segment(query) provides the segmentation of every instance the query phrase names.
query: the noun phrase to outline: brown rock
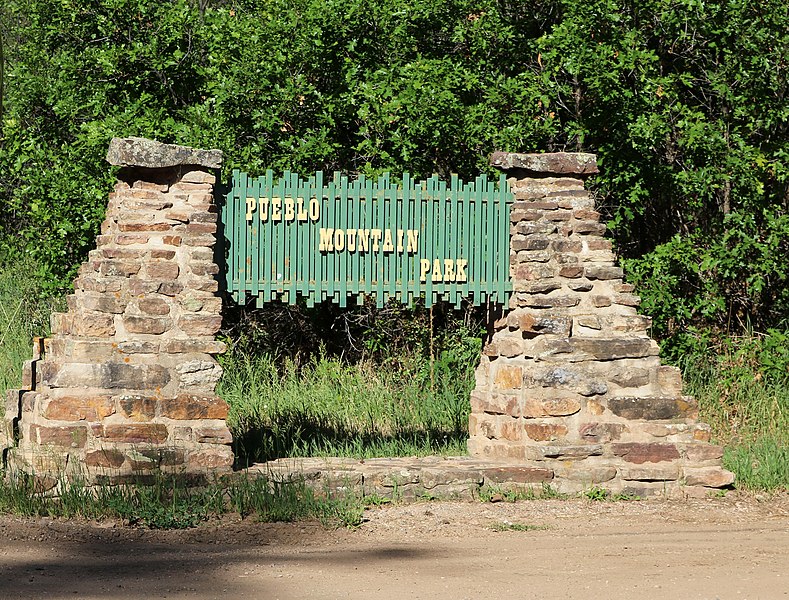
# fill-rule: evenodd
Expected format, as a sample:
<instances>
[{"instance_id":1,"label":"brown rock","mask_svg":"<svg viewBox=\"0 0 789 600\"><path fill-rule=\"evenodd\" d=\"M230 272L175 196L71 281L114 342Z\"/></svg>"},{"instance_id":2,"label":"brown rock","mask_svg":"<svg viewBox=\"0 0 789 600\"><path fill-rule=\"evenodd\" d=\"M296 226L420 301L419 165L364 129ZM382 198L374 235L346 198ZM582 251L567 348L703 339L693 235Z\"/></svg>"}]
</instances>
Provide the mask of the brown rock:
<instances>
[{"instance_id":1,"label":"brown rock","mask_svg":"<svg viewBox=\"0 0 789 600\"><path fill-rule=\"evenodd\" d=\"M125 315L123 318L124 325L127 331L131 333L144 334L161 334L168 330L172 327L172 320L168 318L160 317L137 316L131 315Z\"/></svg>"},{"instance_id":2,"label":"brown rock","mask_svg":"<svg viewBox=\"0 0 789 600\"><path fill-rule=\"evenodd\" d=\"M569 265L562 267L559 271L559 276L567 278L578 278L583 274L584 268L580 266L576 265Z\"/></svg>"},{"instance_id":3,"label":"brown rock","mask_svg":"<svg viewBox=\"0 0 789 600\"><path fill-rule=\"evenodd\" d=\"M219 273L219 266L212 262L201 262L191 262L189 266L192 273L197 276L215 275Z\"/></svg>"},{"instance_id":4,"label":"brown rock","mask_svg":"<svg viewBox=\"0 0 789 600\"><path fill-rule=\"evenodd\" d=\"M676 465L668 466L654 466L632 467L622 467L619 471L620 477L625 480L636 481L675 481L679 479L679 467Z\"/></svg>"},{"instance_id":5,"label":"brown rock","mask_svg":"<svg viewBox=\"0 0 789 600\"><path fill-rule=\"evenodd\" d=\"M178 320L178 325L181 330L188 335L195 336L212 336L221 329L222 320L221 316L187 315L182 315Z\"/></svg>"},{"instance_id":6,"label":"brown rock","mask_svg":"<svg viewBox=\"0 0 789 600\"><path fill-rule=\"evenodd\" d=\"M164 315L168 315L170 311L170 305L164 299L157 297L147 297L139 300L137 303L138 308L144 315L155 315L159 316Z\"/></svg>"},{"instance_id":7,"label":"brown rock","mask_svg":"<svg viewBox=\"0 0 789 600\"><path fill-rule=\"evenodd\" d=\"M499 389L519 389L522 385L522 367L503 364L502 365L498 365L495 371L494 382L495 387Z\"/></svg>"},{"instance_id":8,"label":"brown rock","mask_svg":"<svg viewBox=\"0 0 789 600\"><path fill-rule=\"evenodd\" d=\"M580 463L571 462L560 465L554 469L555 477L572 481L583 482L589 485L603 483L611 480L616 476L617 472L616 468L611 466L591 466Z\"/></svg>"},{"instance_id":9,"label":"brown rock","mask_svg":"<svg viewBox=\"0 0 789 600\"><path fill-rule=\"evenodd\" d=\"M521 306L536 308L564 308L573 307L580 303L580 298L576 296L558 295L525 294L520 293L516 294L518 305Z\"/></svg>"},{"instance_id":10,"label":"brown rock","mask_svg":"<svg viewBox=\"0 0 789 600\"><path fill-rule=\"evenodd\" d=\"M180 394L174 399L163 399L160 403L160 416L181 420L204 419L226 419L228 414L228 405L220 396L210 395Z\"/></svg>"},{"instance_id":11,"label":"brown rock","mask_svg":"<svg viewBox=\"0 0 789 600\"><path fill-rule=\"evenodd\" d=\"M157 398L151 396L128 394L118 396L118 404L121 409L127 418L136 421L149 421L156 416Z\"/></svg>"},{"instance_id":12,"label":"brown rock","mask_svg":"<svg viewBox=\"0 0 789 600\"><path fill-rule=\"evenodd\" d=\"M608 399L608 408L616 415L626 419L665 420L695 418L697 411L697 406L691 397L660 397L656 396L640 397L621 396Z\"/></svg>"},{"instance_id":13,"label":"brown rock","mask_svg":"<svg viewBox=\"0 0 789 600\"><path fill-rule=\"evenodd\" d=\"M161 261L163 262L146 262L146 269L147 275L150 279L170 281L177 279L179 274L179 268L178 263Z\"/></svg>"},{"instance_id":14,"label":"brown rock","mask_svg":"<svg viewBox=\"0 0 789 600\"><path fill-rule=\"evenodd\" d=\"M570 318L552 315L541 315L530 312L523 312L521 313L516 313L518 326L523 333L540 334L551 334L565 336L570 336L572 322Z\"/></svg>"},{"instance_id":15,"label":"brown rock","mask_svg":"<svg viewBox=\"0 0 789 600\"><path fill-rule=\"evenodd\" d=\"M554 440L560 437L566 436L567 432L567 427L561 424L547 423L532 423L528 422L523 425L524 430L530 439L537 441L545 441Z\"/></svg>"},{"instance_id":16,"label":"brown rock","mask_svg":"<svg viewBox=\"0 0 789 600\"><path fill-rule=\"evenodd\" d=\"M701 486L715 488L721 488L729 486L733 484L735 480L734 474L720 467L705 467L703 468L685 468L684 471L685 484L689 486Z\"/></svg>"},{"instance_id":17,"label":"brown rock","mask_svg":"<svg viewBox=\"0 0 789 600\"><path fill-rule=\"evenodd\" d=\"M152 249L150 253L150 259L157 259L172 260L175 256L175 250L156 249Z\"/></svg>"},{"instance_id":18,"label":"brown rock","mask_svg":"<svg viewBox=\"0 0 789 600\"><path fill-rule=\"evenodd\" d=\"M649 338L604 338L592 337L588 338L572 337L569 342L575 351L586 353L598 360L613 360L627 358L637 358L657 354L657 348Z\"/></svg>"},{"instance_id":19,"label":"brown rock","mask_svg":"<svg viewBox=\"0 0 789 600\"><path fill-rule=\"evenodd\" d=\"M162 352L169 353L192 353L223 354L227 349L225 342L216 341L208 338L206 339L171 339L162 342L161 347Z\"/></svg>"},{"instance_id":20,"label":"brown rock","mask_svg":"<svg viewBox=\"0 0 789 600\"><path fill-rule=\"evenodd\" d=\"M546 415L553 416L568 416L577 413L581 407L580 402L573 398L551 398L542 401L542 408Z\"/></svg>"},{"instance_id":21,"label":"brown rock","mask_svg":"<svg viewBox=\"0 0 789 600\"><path fill-rule=\"evenodd\" d=\"M579 434L582 439L592 442L608 442L620 439L622 433L626 431L626 425L619 423L595 422L588 422L581 425L579 429Z\"/></svg>"},{"instance_id":22,"label":"brown rock","mask_svg":"<svg viewBox=\"0 0 789 600\"><path fill-rule=\"evenodd\" d=\"M102 449L100 450L88 452L85 457L85 465L89 467L110 468L120 468L125 461L125 457L122 452L114 449Z\"/></svg>"},{"instance_id":23,"label":"brown rock","mask_svg":"<svg viewBox=\"0 0 789 600\"><path fill-rule=\"evenodd\" d=\"M144 423L136 424L114 424L104 425L102 429L102 437L110 441L125 443L137 443L160 444L166 441L167 437L167 428L164 424L156 423Z\"/></svg>"},{"instance_id":24,"label":"brown rock","mask_svg":"<svg viewBox=\"0 0 789 600\"><path fill-rule=\"evenodd\" d=\"M683 453L689 462L701 462L721 459L724 451L722 446L703 443L697 444L690 444L681 447Z\"/></svg>"},{"instance_id":25,"label":"brown rock","mask_svg":"<svg viewBox=\"0 0 789 600\"><path fill-rule=\"evenodd\" d=\"M515 236L511 241L511 247L514 251L529 250L544 250L550 245L550 241L548 238L539 236Z\"/></svg>"},{"instance_id":26,"label":"brown rock","mask_svg":"<svg viewBox=\"0 0 789 600\"><path fill-rule=\"evenodd\" d=\"M110 395L84 393L80 395L68 395L52 397L47 401L43 413L44 417L51 420L72 421L99 421L115 413L114 403Z\"/></svg>"},{"instance_id":27,"label":"brown rock","mask_svg":"<svg viewBox=\"0 0 789 600\"><path fill-rule=\"evenodd\" d=\"M497 152L490 157L491 165L506 171L520 169L539 173L586 175L597 173L596 155L583 153L560 153L528 154Z\"/></svg>"},{"instance_id":28,"label":"brown rock","mask_svg":"<svg viewBox=\"0 0 789 600\"><path fill-rule=\"evenodd\" d=\"M196 441L201 443L222 444L226 444L228 445L232 443L232 436L230 431L227 426L221 425L223 426L201 427L194 430L194 434Z\"/></svg>"},{"instance_id":29,"label":"brown rock","mask_svg":"<svg viewBox=\"0 0 789 600\"><path fill-rule=\"evenodd\" d=\"M593 305L598 308L607 307L612 305L612 299L607 296L598 295L594 295L591 299Z\"/></svg>"},{"instance_id":30,"label":"brown rock","mask_svg":"<svg viewBox=\"0 0 789 600\"><path fill-rule=\"evenodd\" d=\"M513 483L538 483L546 481L550 481L554 478L554 474L553 470L549 468L521 467L507 466L509 467L490 467L480 469L486 483L492 484Z\"/></svg>"},{"instance_id":31,"label":"brown rock","mask_svg":"<svg viewBox=\"0 0 789 600\"><path fill-rule=\"evenodd\" d=\"M35 441L37 438L39 444L60 446L66 448L82 448L86 445L88 431L87 427L81 425L59 426L49 426L31 425L31 435Z\"/></svg>"},{"instance_id":32,"label":"brown rock","mask_svg":"<svg viewBox=\"0 0 789 600\"><path fill-rule=\"evenodd\" d=\"M659 442L651 443L612 443L612 449L615 455L621 457L627 462L637 464L642 464L646 462L656 463L678 459L680 455L675 444Z\"/></svg>"},{"instance_id":33,"label":"brown rock","mask_svg":"<svg viewBox=\"0 0 789 600\"><path fill-rule=\"evenodd\" d=\"M234 457L231 449L225 445L215 445L209 450L194 452L189 453L187 460L188 468L198 467L203 469L207 469L219 471L225 471L230 470L234 461Z\"/></svg>"}]
</instances>

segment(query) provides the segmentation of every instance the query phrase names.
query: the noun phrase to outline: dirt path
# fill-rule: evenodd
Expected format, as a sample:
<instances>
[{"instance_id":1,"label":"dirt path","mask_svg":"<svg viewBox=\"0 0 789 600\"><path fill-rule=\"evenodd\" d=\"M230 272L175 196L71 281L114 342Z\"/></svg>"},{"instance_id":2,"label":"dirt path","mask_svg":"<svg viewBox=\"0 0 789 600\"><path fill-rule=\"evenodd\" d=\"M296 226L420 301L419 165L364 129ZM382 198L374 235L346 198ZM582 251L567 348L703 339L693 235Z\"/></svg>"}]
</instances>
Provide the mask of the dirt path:
<instances>
[{"instance_id":1,"label":"dirt path","mask_svg":"<svg viewBox=\"0 0 789 600\"><path fill-rule=\"evenodd\" d=\"M262 524L232 517L191 530L163 532L124 528L112 523L85 523L0 517L0 598L103 598L341 599L471 599L484 598L631 599L635 598L728 599L789 599L789 496L764 500L733 495L723 499L671 502L659 501L606 503L560 500L489 504L473 503L421 503L369 510L366 523L357 530L326 531L318 524Z\"/></svg>"}]
</instances>

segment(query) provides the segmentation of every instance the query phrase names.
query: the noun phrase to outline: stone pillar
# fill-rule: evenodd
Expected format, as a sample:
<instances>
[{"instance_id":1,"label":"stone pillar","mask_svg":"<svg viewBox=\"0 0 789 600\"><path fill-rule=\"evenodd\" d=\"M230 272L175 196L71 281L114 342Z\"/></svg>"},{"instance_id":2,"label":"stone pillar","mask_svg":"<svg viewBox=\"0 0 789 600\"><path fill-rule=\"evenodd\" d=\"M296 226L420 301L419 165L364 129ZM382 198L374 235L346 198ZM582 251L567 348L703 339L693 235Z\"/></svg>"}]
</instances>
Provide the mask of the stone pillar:
<instances>
[{"instance_id":1,"label":"stone pillar","mask_svg":"<svg viewBox=\"0 0 789 600\"><path fill-rule=\"evenodd\" d=\"M597 172L596 157L590 154L518 154L494 153L491 164L506 171L515 199L511 212L510 265L514 291L507 311L495 324L495 332L484 348L471 401L469 452L474 456L527 463L536 481L550 481L562 491L574 492L596 486L641 496L681 492L697 494L733 483L733 475L719 466L723 448L709 444L710 427L697 421L697 406L693 397L683 396L680 370L660 363L658 346L647 334L651 319L636 312L640 299L623 279L592 198L584 188L584 177Z\"/></svg>"},{"instance_id":2,"label":"stone pillar","mask_svg":"<svg viewBox=\"0 0 789 600\"><path fill-rule=\"evenodd\" d=\"M214 339L222 320L214 254L218 215L213 199L214 171L221 166L222 152L198 150L135 138L113 140L106 160L121 168L96 245L74 283L75 292L68 297L68 312L52 314L52 337L35 343L33 360L25 364L23 390L9 392L6 410L6 427L17 441L7 455L11 466L36 475L41 489L50 489L63 479L80 479L88 484L125 482L158 472L183 474L194 480L232 469L231 434L226 424L227 404L213 392L222 372L213 355L223 352L226 346Z\"/></svg>"}]
</instances>

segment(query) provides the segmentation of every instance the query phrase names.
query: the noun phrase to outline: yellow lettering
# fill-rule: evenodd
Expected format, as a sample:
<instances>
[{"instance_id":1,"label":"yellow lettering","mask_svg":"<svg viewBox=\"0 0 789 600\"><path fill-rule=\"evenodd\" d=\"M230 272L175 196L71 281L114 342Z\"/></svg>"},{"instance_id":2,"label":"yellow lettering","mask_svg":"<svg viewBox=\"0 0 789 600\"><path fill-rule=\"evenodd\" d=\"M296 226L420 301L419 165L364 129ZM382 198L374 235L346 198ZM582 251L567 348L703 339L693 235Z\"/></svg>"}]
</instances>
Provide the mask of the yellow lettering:
<instances>
[{"instance_id":1,"label":"yellow lettering","mask_svg":"<svg viewBox=\"0 0 789 600\"><path fill-rule=\"evenodd\" d=\"M281 221L282 219L281 206L282 208L282 201L280 197L273 197L271 201L272 211L272 221Z\"/></svg>"},{"instance_id":2,"label":"yellow lettering","mask_svg":"<svg viewBox=\"0 0 789 600\"><path fill-rule=\"evenodd\" d=\"M394 248L391 230L386 229L384 237L383 252L393 252Z\"/></svg>"},{"instance_id":3,"label":"yellow lettering","mask_svg":"<svg viewBox=\"0 0 789 600\"><path fill-rule=\"evenodd\" d=\"M455 282L467 282L467 275L465 269L468 263L467 259L457 259L456 264L456 273Z\"/></svg>"},{"instance_id":4,"label":"yellow lettering","mask_svg":"<svg viewBox=\"0 0 789 600\"><path fill-rule=\"evenodd\" d=\"M294 202L292 198L288 197L289 198L285 198L285 216L284 214L285 221L293 221L295 217Z\"/></svg>"},{"instance_id":5,"label":"yellow lettering","mask_svg":"<svg viewBox=\"0 0 789 600\"><path fill-rule=\"evenodd\" d=\"M451 282L455 281L455 273L454 271L455 261L451 259L444 259L444 281Z\"/></svg>"},{"instance_id":6,"label":"yellow lettering","mask_svg":"<svg viewBox=\"0 0 789 600\"><path fill-rule=\"evenodd\" d=\"M345 235L344 231L340 229L336 229L334 235L334 241L335 251L339 252L343 251L345 247Z\"/></svg>"},{"instance_id":7,"label":"yellow lettering","mask_svg":"<svg viewBox=\"0 0 789 600\"><path fill-rule=\"evenodd\" d=\"M379 243L381 239L382 235L382 230L378 229L371 229L371 235L373 243L372 248L374 252L377 252L379 248Z\"/></svg>"},{"instance_id":8,"label":"yellow lettering","mask_svg":"<svg viewBox=\"0 0 789 600\"><path fill-rule=\"evenodd\" d=\"M418 242L419 230L408 230L408 244L407 251L409 254L413 254L417 252Z\"/></svg>"},{"instance_id":9,"label":"yellow lettering","mask_svg":"<svg viewBox=\"0 0 789 600\"><path fill-rule=\"evenodd\" d=\"M357 230L353 229L349 229L346 231L347 247L348 252L356 252L356 236Z\"/></svg>"},{"instance_id":10,"label":"yellow lettering","mask_svg":"<svg viewBox=\"0 0 789 600\"><path fill-rule=\"evenodd\" d=\"M358 232L358 248L359 252L369 252L369 246L370 230L366 229L359 229Z\"/></svg>"},{"instance_id":11,"label":"yellow lettering","mask_svg":"<svg viewBox=\"0 0 789 600\"><path fill-rule=\"evenodd\" d=\"M431 279L432 282L442 282L443 280L441 270L441 259L435 259L433 265L433 269Z\"/></svg>"},{"instance_id":12,"label":"yellow lettering","mask_svg":"<svg viewBox=\"0 0 789 600\"><path fill-rule=\"evenodd\" d=\"M404 238L404 230L400 229L398 229L397 238L398 239L397 248L398 253L403 253L404 251L404 244L403 246Z\"/></svg>"},{"instance_id":13,"label":"yellow lettering","mask_svg":"<svg viewBox=\"0 0 789 600\"><path fill-rule=\"evenodd\" d=\"M257 202L255 198L251 197L246 197L246 220L251 222L252 218L252 214L256 207Z\"/></svg>"},{"instance_id":14,"label":"yellow lettering","mask_svg":"<svg viewBox=\"0 0 789 600\"><path fill-rule=\"evenodd\" d=\"M333 252L333 240L334 228L320 228L320 238L319 251L324 252Z\"/></svg>"},{"instance_id":15,"label":"yellow lettering","mask_svg":"<svg viewBox=\"0 0 789 600\"><path fill-rule=\"evenodd\" d=\"M429 259L420 259L420 282L425 282L427 273L430 271L430 263Z\"/></svg>"},{"instance_id":16,"label":"yellow lettering","mask_svg":"<svg viewBox=\"0 0 789 600\"><path fill-rule=\"evenodd\" d=\"M259 214L260 220L264 222L268 220L268 213L269 199L266 197L260 199L259 204L259 209L260 207Z\"/></svg>"},{"instance_id":17,"label":"yellow lettering","mask_svg":"<svg viewBox=\"0 0 789 600\"><path fill-rule=\"evenodd\" d=\"M298 196L297 201L297 220L301 222L307 221L308 215L304 207L304 198Z\"/></svg>"},{"instance_id":18,"label":"yellow lettering","mask_svg":"<svg viewBox=\"0 0 789 600\"><path fill-rule=\"evenodd\" d=\"M320 202L315 198L310 198L310 219L314 222L318 221L320 217Z\"/></svg>"}]
</instances>

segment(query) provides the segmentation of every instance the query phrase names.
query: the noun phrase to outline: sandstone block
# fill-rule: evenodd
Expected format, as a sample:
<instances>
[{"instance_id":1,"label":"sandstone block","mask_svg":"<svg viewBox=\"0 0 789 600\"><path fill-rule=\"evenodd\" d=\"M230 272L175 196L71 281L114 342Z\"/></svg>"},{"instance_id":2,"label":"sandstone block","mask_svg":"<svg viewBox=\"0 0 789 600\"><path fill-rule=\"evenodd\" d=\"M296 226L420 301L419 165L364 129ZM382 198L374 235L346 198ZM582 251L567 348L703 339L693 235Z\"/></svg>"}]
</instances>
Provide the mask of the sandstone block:
<instances>
[{"instance_id":1,"label":"sandstone block","mask_svg":"<svg viewBox=\"0 0 789 600\"><path fill-rule=\"evenodd\" d=\"M611 480L617 475L617 469L612 466L597 466L587 465L582 462L578 463L569 462L558 466L554 468L555 477L571 481L582 482L588 484L597 484L606 482Z\"/></svg>"},{"instance_id":2,"label":"sandstone block","mask_svg":"<svg viewBox=\"0 0 789 600\"><path fill-rule=\"evenodd\" d=\"M161 352L170 353L176 354L181 353L190 353L223 354L227 349L225 342L216 341L209 338L204 339L172 339L166 340L161 343Z\"/></svg>"},{"instance_id":3,"label":"sandstone block","mask_svg":"<svg viewBox=\"0 0 789 600\"><path fill-rule=\"evenodd\" d=\"M169 260L174 259L176 254L174 250L162 249L154 249L150 251L150 258L154 260L158 259Z\"/></svg>"},{"instance_id":4,"label":"sandstone block","mask_svg":"<svg viewBox=\"0 0 789 600\"><path fill-rule=\"evenodd\" d=\"M101 436L108 441L137 444L143 443L150 444L163 444L167 439L167 428L164 424L156 423L138 423L130 424L108 424L103 426Z\"/></svg>"},{"instance_id":5,"label":"sandstone block","mask_svg":"<svg viewBox=\"0 0 789 600\"><path fill-rule=\"evenodd\" d=\"M600 456L603 452L603 447L599 444L578 445L563 444L559 445L532 446L525 449L524 456L525 460L542 460L547 458L551 459L572 460L587 458L591 456Z\"/></svg>"},{"instance_id":6,"label":"sandstone block","mask_svg":"<svg viewBox=\"0 0 789 600\"><path fill-rule=\"evenodd\" d=\"M674 460L681 457L675 444L661 442L643 443L629 443L617 442L612 444L612 450L615 455L623 458L626 462L640 464L647 462L655 463Z\"/></svg>"},{"instance_id":7,"label":"sandstone block","mask_svg":"<svg viewBox=\"0 0 789 600\"><path fill-rule=\"evenodd\" d=\"M219 266L212 262L194 261L190 263L189 267L192 273L197 276L215 275L219 273Z\"/></svg>"},{"instance_id":8,"label":"sandstone block","mask_svg":"<svg viewBox=\"0 0 789 600\"><path fill-rule=\"evenodd\" d=\"M184 314L178 320L178 327L186 334L192 336L212 336L221 329L222 320L221 316L214 316L196 315Z\"/></svg>"},{"instance_id":9,"label":"sandstone block","mask_svg":"<svg viewBox=\"0 0 789 600\"><path fill-rule=\"evenodd\" d=\"M180 384L184 387L202 387L215 385L219 380L223 371L215 360L209 358L206 360L199 359L187 361L180 364L175 369L178 374Z\"/></svg>"},{"instance_id":10,"label":"sandstone block","mask_svg":"<svg viewBox=\"0 0 789 600\"><path fill-rule=\"evenodd\" d=\"M178 420L209 419L226 419L228 414L228 405L223 399L215 395L207 395L189 394L183 393L172 399L162 399L160 403L160 416Z\"/></svg>"},{"instance_id":11,"label":"sandstone block","mask_svg":"<svg viewBox=\"0 0 789 600\"><path fill-rule=\"evenodd\" d=\"M551 398L542 401L542 408L545 414L549 416L568 416L576 413L580 411L581 405L579 401L573 398L563 397L565 398Z\"/></svg>"},{"instance_id":12,"label":"sandstone block","mask_svg":"<svg viewBox=\"0 0 789 600\"><path fill-rule=\"evenodd\" d=\"M675 481L679 479L680 473L678 465L670 465L666 466L647 466L633 467L631 466L619 468L619 473L622 479L632 481Z\"/></svg>"},{"instance_id":13,"label":"sandstone block","mask_svg":"<svg viewBox=\"0 0 789 600\"><path fill-rule=\"evenodd\" d=\"M619 423L597 422L589 422L581 424L579 428L579 434L582 439L592 442L609 442L613 440L618 440L627 429L626 425Z\"/></svg>"},{"instance_id":14,"label":"sandstone block","mask_svg":"<svg viewBox=\"0 0 789 600\"><path fill-rule=\"evenodd\" d=\"M170 306L168 302L162 298L158 297L146 297L137 301L137 306L141 313L145 315L152 315L157 316L168 315L170 311Z\"/></svg>"},{"instance_id":15,"label":"sandstone block","mask_svg":"<svg viewBox=\"0 0 789 600\"><path fill-rule=\"evenodd\" d=\"M83 448L87 441L88 430L86 426L80 425L58 426L50 426L32 425L30 430L34 440L37 440L40 445L52 445L67 448Z\"/></svg>"},{"instance_id":16,"label":"sandstone block","mask_svg":"<svg viewBox=\"0 0 789 600\"><path fill-rule=\"evenodd\" d=\"M574 351L587 354L598 360L613 360L627 358L636 358L653 355L657 355L658 350L656 344L647 338L633 338L571 337L570 343Z\"/></svg>"},{"instance_id":17,"label":"sandstone block","mask_svg":"<svg viewBox=\"0 0 789 600\"><path fill-rule=\"evenodd\" d=\"M134 421L151 421L156 415L156 410L158 401L157 397L151 396L132 394L124 394L117 397L118 406L121 410L127 419Z\"/></svg>"},{"instance_id":18,"label":"sandstone block","mask_svg":"<svg viewBox=\"0 0 789 600\"><path fill-rule=\"evenodd\" d=\"M686 467L684 470L684 476L685 484L689 486L701 486L713 488L720 488L729 486L733 484L735 480L734 474L720 467L712 467L694 468Z\"/></svg>"},{"instance_id":19,"label":"sandstone block","mask_svg":"<svg viewBox=\"0 0 789 600\"><path fill-rule=\"evenodd\" d=\"M116 469L121 467L126 459L123 453L115 449L102 449L86 453L84 461L86 466L90 467L105 468L111 468Z\"/></svg>"},{"instance_id":20,"label":"sandstone block","mask_svg":"<svg viewBox=\"0 0 789 600\"><path fill-rule=\"evenodd\" d=\"M523 250L545 250L550 244L550 240L546 237L538 236L534 235L530 236L525 236L517 235L512 238L510 243L512 250L517 252Z\"/></svg>"},{"instance_id":21,"label":"sandstone block","mask_svg":"<svg viewBox=\"0 0 789 600\"><path fill-rule=\"evenodd\" d=\"M109 337L115 334L114 315L95 312L82 312L74 319L71 333L74 335L88 337Z\"/></svg>"},{"instance_id":22,"label":"sandstone block","mask_svg":"<svg viewBox=\"0 0 789 600\"><path fill-rule=\"evenodd\" d=\"M141 266L139 262L116 260L104 260L100 262L99 271L102 275L109 276L129 277L129 276L137 274L140 270Z\"/></svg>"},{"instance_id":23,"label":"sandstone block","mask_svg":"<svg viewBox=\"0 0 789 600\"><path fill-rule=\"evenodd\" d=\"M115 413L115 407L111 396L106 394L95 394L87 390L83 393L78 395L59 395L48 399L45 404L42 413L45 418L50 420L71 421L99 421Z\"/></svg>"},{"instance_id":24,"label":"sandstone block","mask_svg":"<svg viewBox=\"0 0 789 600\"><path fill-rule=\"evenodd\" d=\"M662 397L656 396L642 397L621 396L610 398L607 404L609 409L616 415L626 419L637 420L666 420L695 418L697 414L697 405L691 397Z\"/></svg>"},{"instance_id":25,"label":"sandstone block","mask_svg":"<svg viewBox=\"0 0 789 600\"><path fill-rule=\"evenodd\" d=\"M230 431L227 426L222 425L220 426L206 426L197 428L194 430L194 434L196 441L201 443L222 444L228 445L232 443L232 436Z\"/></svg>"},{"instance_id":26,"label":"sandstone block","mask_svg":"<svg viewBox=\"0 0 789 600\"><path fill-rule=\"evenodd\" d=\"M523 424L523 429L530 439L537 441L554 441L567 435L567 428L564 424L546 423L535 423L527 422Z\"/></svg>"},{"instance_id":27,"label":"sandstone block","mask_svg":"<svg viewBox=\"0 0 789 600\"><path fill-rule=\"evenodd\" d=\"M512 314L518 328L523 332L529 334L550 334L564 336L569 336L571 331L572 322L571 318L554 315L543 315L532 312L526 312L514 311ZM511 326L510 322L508 317L508 323Z\"/></svg>"},{"instance_id":28,"label":"sandstone block","mask_svg":"<svg viewBox=\"0 0 789 600\"><path fill-rule=\"evenodd\" d=\"M227 445L211 445L214 446L210 449L189 453L187 459L188 468L198 467L204 469L208 469L220 471L224 470L228 470L232 467L234 460L232 451Z\"/></svg>"},{"instance_id":29,"label":"sandstone block","mask_svg":"<svg viewBox=\"0 0 789 600\"><path fill-rule=\"evenodd\" d=\"M721 459L724 451L722 446L703 443L693 444L684 445L680 447L683 454L689 462L696 463Z\"/></svg>"},{"instance_id":30,"label":"sandstone block","mask_svg":"<svg viewBox=\"0 0 789 600\"><path fill-rule=\"evenodd\" d=\"M495 370L494 380L494 384L497 389L517 389L521 388L523 375L521 367L517 366L501 364L497 366Z\"/></svg>"},{"instance_id":31,"label":"sandstone block","mask_svg":"<svg viewBox=\"0 0 789 600\"><path fill-rule=\"evenodd\" d=\"M538 483L550 481L554 478L554 473L553 469L541 467L512 467L490 467L480 469L486 483L495 485L505 483Z\"/></svg>"},{"instance_id":32,"label":"sandstone block","mask_svg":"<svg viewBox=\"0 0 789 600\"><path fill-rule=\"evenodd\" d=\"M576 296L562 295L551 295L516 293L515 295L519 306L535 308L566 308L573 307L579 304L580 298Z\"/></svg>"},{"instance_id":33,"label":"sandstone block","mask_svg":"<svg viewBox=\"0 0 789 600\"><path fill-rule=\"evenodd\" d=\"M180 269L177 263L166 261L160 262L146 262L146 271L148 278L163 281L169 281L177 279L179 274Z\"/></svg>"},{"instance_id":34,"label":"sandstone block","mask_svg":"<svg viewBox=\"0 0 789 600\"><path fill-rule=\"evenodd\" d=\"M125 315L123 319L124 326L129 333L158 335L163 333L172 327L172 320L168 318L160 317Z\"/></svg>"}]
</instances>

